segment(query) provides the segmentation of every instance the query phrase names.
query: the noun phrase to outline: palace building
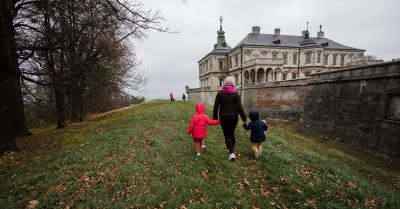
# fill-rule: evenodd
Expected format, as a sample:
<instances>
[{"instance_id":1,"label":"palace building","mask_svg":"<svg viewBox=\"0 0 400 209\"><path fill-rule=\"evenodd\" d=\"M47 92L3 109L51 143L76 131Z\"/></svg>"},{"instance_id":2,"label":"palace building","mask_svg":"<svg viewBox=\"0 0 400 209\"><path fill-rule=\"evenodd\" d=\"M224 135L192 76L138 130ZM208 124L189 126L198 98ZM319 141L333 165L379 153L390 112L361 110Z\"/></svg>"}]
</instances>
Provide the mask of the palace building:
<instances>
[{"instance_id":1,"label":"palace building","mask_svg":"<svg viewBox=\"0 0 400 209\"><path fill-rule=\"evenodd\" d=\"M301 36L291 35L282 35L280 28L275 28L272 34L267 34L261 33L261 28L257 26L253 27L251 32L240 42L233 48L226 43L225 37L225 33L222 28L222 17L220 17L220 28L217 32L218 36L214 49L198 61L200 88L207 90L217 90L222 84L223 79L230 74L235 77L237 87L243 87L243 85L255 85L263 83L291 80L308 77L312 73L329 71L350 66L362 61L365 50L355 48L338 43L325 37L321 25L316 37L311 37L308 30L303 31Z\"/></svg>"}]
</instances>

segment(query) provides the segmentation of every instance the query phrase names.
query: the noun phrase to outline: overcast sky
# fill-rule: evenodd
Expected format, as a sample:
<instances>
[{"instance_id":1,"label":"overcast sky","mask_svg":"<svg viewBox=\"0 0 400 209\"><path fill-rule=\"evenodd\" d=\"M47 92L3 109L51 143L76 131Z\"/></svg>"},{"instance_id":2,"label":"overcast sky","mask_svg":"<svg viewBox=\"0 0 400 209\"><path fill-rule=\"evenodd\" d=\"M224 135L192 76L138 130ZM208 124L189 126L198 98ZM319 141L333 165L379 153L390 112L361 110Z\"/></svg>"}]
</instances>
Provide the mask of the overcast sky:
<instances>
[{"instance_id":1,"label":"overcast sky","mask_svg":"<svg viewBox=\"0 0 400 209\"><path fill-rule=\"evenodd\" d=\"M183 4L178 0L141 0L147 9L160 10L166 19L164 25L180 32L175 34L168 34L156 32L150 32L147 38L135 45L138 56L142 59L142 67L145 71L145 75L149 81L145 88L144 96L148 99L163 98L168 98L169 92L173 92L179 99L185 91L185 85L192 87L199 87L197 61L211 51L217 39L217 31L219 27L219 16L224 16L223 27L228 45L234 48L251 30L252 26L256 25L261 27L261 33L273 33L274 28L281 28L281 34L288 35L300 35L302 30L306 29L306 22L310 21L309 30L312 36L316 36L320 23L325 33L325 37L345 45L366 50L366 54L371 54L384 59L400 58L400 0L394 0L255 0L187 0L187 4Z\"/></svg>"}]
</instances>

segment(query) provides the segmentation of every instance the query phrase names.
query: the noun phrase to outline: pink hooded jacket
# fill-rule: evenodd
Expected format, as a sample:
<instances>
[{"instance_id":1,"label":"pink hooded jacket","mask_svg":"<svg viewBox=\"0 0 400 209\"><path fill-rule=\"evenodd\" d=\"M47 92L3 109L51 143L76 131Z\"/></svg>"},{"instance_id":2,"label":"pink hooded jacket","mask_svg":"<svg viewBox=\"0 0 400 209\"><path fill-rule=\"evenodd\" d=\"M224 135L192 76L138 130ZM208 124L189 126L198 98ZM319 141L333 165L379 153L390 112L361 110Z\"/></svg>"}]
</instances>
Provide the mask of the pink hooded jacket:
<instances>
[{"instance_id":1,"label":"pink hooded jacket","mask_svg":"<svg viewBox=\"0 0 400 209\"><path fill-rule=\"evenodd\" d=\"M192 135L193 138L201 139L206 138L207 128L207 124L212 126L213 125L217 125L219 124L219 120L211 120L208 115L205 114L205 107L203 103L197 103L196 106L196 113L192 118L190 122L190 125L187 131L188 135Z\"/></svg>"}]
</instances>

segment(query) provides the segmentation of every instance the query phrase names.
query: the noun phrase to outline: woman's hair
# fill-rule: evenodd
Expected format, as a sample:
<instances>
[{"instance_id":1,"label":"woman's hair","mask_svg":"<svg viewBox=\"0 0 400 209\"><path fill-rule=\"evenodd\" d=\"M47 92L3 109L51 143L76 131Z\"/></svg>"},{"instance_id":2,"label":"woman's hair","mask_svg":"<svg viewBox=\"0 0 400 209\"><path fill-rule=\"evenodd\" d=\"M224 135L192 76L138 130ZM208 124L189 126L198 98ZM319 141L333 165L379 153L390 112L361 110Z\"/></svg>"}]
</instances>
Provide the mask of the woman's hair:
<instances>
[{"instance_id":1,"label":"woman's hair","mask_svg":"<svg viewBox=\"0 0 400 209\"><path fill-rule=\"evenodd\" d=\"M233 76L230 76L226 77L224 81L224 85L231 85L235 86L235 78Z\"/></svg>"}]
</instances>

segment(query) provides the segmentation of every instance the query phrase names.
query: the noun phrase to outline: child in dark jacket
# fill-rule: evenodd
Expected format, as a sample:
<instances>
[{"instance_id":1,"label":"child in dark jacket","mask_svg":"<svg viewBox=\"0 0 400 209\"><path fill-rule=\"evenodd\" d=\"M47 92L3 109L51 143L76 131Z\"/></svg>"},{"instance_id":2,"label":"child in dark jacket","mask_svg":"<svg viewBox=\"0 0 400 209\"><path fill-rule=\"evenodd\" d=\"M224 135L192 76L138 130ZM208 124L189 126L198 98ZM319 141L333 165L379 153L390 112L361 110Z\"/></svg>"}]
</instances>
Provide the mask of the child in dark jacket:
<instances>
[{"instance_id":1,"label":"child in dark jacket","mask_svg":"<svg viewBox=\"0 0 400 209\"><path fill-rule=\"evenodd\" d=\"M246 130L251 130L251 135L250 140L252 144L252 149L254 150L256 159L257 158L259 158L262 152L262 144L266 139L266 132L268 128L268 126L265 121L263 121L259 120L259 114L257 110L253 110L249 113L249 117L252 121L248 124L244 123L243 126Z\"/></svg>"},{"instance_id":2,"label":"child in dark jacket","mask_svg":"<svg viewBox=\"0 0 400 209\"><path fill-rule=\"evenodd\" d=\"M196 104L196 113L192 118L190 122L190 125L187 131L188 135L192 135L193 139L193 143L194 143L197 154L197 156L201 156L201 149L205 149L204 140L206 137L207 130L207 125L214 126L212 125L217 125L219 124L219 120L211 120L208 115L205 114L205 108L204 104L200 102Z\"/></svg>"}]
</instances>

